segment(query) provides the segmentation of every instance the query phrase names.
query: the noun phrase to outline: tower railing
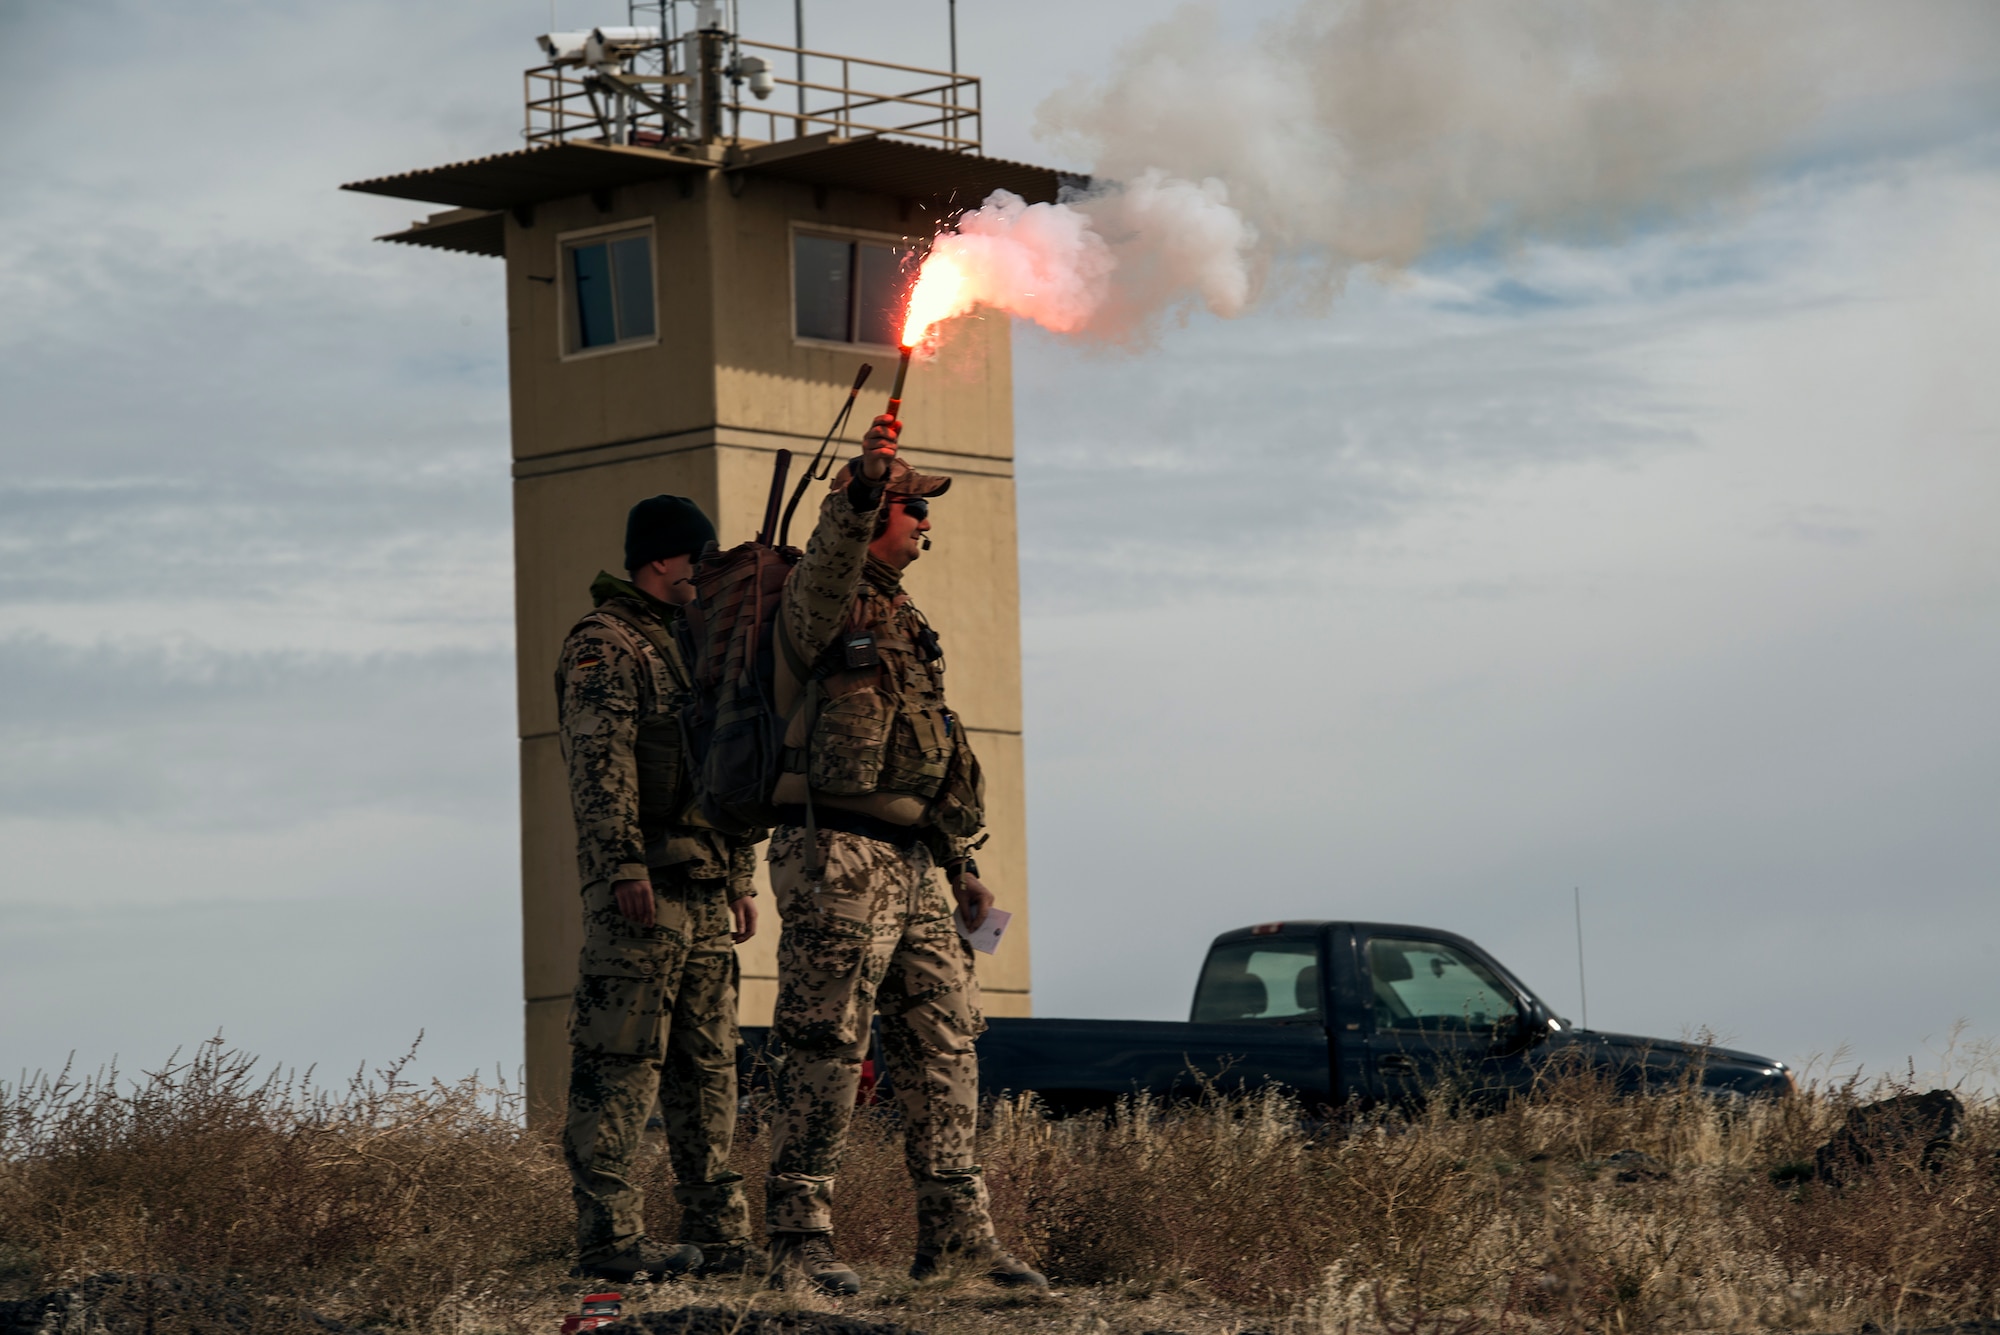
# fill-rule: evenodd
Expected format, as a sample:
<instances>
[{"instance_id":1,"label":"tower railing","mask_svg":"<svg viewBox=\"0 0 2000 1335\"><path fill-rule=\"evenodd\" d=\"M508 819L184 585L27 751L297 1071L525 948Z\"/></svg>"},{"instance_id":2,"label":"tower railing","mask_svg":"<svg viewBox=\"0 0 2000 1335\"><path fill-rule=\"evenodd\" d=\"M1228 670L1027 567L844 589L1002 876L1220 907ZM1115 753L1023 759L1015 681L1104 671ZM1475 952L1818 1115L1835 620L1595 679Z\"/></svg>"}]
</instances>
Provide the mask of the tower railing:
<instances>
[{"instance_id":1,"label":"tower railing","mask_svg":"<svg viewBox=\"0 0 2000 1335\"><path fill-rule=\"evenodd\" d=\"M666 74L605 74L556 63L526 70L524 138L531 144L577 141L660 147L717 142L733 145L772 143L829 133L842 138L892 137L975 155L981 148L981 84L977 76L770 43L731 39L728 62L719 71L718 125L703 127L698 72L687 72L684 60L666 60ZM745 55L765 60L769 92L763 100L746 93ZM789 76L778 69L780 59L792 69Z\"/></svg>"}]
</instances>

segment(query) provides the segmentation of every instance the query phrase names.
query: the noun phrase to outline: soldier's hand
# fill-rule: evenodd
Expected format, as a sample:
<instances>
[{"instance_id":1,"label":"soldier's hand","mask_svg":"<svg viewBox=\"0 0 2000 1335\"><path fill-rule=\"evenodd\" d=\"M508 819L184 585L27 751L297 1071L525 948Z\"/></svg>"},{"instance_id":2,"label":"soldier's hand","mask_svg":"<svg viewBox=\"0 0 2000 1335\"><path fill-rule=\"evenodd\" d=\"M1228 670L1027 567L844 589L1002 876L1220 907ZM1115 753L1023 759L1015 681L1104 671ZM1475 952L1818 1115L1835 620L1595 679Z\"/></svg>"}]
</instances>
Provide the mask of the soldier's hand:
<instances>
[{"instance_id":1,"label":"soldier's hand","mask_svg":"<svg viewBox=\"0 0 2000 1335\"><path fill-rule=\"evenodd\" d=\"M968 929L976 931L983 923L994 902L994 895L979 879L968 872L958 878L952 888L961 915Z\"/></svg>"},{"instance_id":2,"label":"soldier's hand","mask_svg":"<svg viewBox=\"0 0 2000 1335\"><path fill-rule=\"evenodd\" d=\"M887 476L890 460L894 457L902 424L888 415L876 416L863 440L864 453L860 462L861 475L870 483L879 483Z\"/></svg>"},{"instance_id":3,"label":"soldier's hand","mask_svg":"<svg viewBox=\"0 0 2000 1335\"><path fill-rule=\"evenodd\" d=\"M655 926L655 903L653 889L648 879L615 881L612 888L617 906L627 921L637 926L648 928Z\"/></svg>"},{"instance_id":4,"label":"soldier's hand","mask_svg":"<svg viewBox=\"0 0 2000 1335\"><path fill-rule=\"evenodd\" d=\"M758 912L754 898L745 896L731 902L730 907L734 922L732 941L737 944L742 944L755 936L758 923Z\"/></svg>"}]
</instances>

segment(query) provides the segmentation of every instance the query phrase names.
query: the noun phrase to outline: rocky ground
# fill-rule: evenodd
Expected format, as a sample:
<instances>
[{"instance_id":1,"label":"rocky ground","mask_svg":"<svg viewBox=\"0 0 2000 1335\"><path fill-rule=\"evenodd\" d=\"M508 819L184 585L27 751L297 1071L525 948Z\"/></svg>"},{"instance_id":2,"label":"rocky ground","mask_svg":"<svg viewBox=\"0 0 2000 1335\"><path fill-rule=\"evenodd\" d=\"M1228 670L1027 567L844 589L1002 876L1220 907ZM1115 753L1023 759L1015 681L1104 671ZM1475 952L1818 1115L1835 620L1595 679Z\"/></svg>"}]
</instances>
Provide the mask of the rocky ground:
<instances>
[{"instance_id":1,"label":"rocky ground","mask_svg":"<svg viewBox=\"0 0 2000 1335\"><path fill-rule=\"evenodd\" d=\"M1270 1326L1186 1287L1167 1292L1111 1286L1026 1295L1001 1292L979 1281L918 1286L900 1277L869 1273L867 1296L842 1300L746 1289L735 1283L621 1286L626 1299L623 1319L603 1335L965 1335L1002 1330L1032 1335L1247 1335ZM104 1274L46 1294L0 1303L0 1335L361 1335L377 1327L351 1315L344 1320L256 1290L247 1283ZM500 1301L469 1294L453 1297L437 1326L461 1331L558 1335L564 1314L576 1311L582 1294L604 1288L567 1280L537 1299Z\"/></svg>"},{"instance_id":2,"label":"rocky ground","mask_svg":"<svg viewBox=\"0 0 2000 1335\"><path fill-rule=\"evenodd\" d=\"M1504 1335L1508 1331L1552 1328L1523 1320L1399 1312L1365 1301L1337 1310L1304 1302L1279 1315L1260 1315L1214 1300L1195 1287L1100 1286L1059 1289L1045 1295L1006 1294L978 1280L920 1285L861 1266L868 1285L865 1296L842 1300L750 1289L734 1282L622 1286L624 1313L619 1322L598 1329L602 1335L1382 1335ZM339 1319L238 1283L103 1274L39 1297L0 1302L0 1335L376 1335L376 1324ZM559 1335L563 1316L576 1310L583 1294L604 1288L566 1280L538 1298L502 1301L461 1294L439 1309L433 1328L471 1335ZM1893 1335L2000 1335L2000 1321L1899 1327ZM1891 1335L1872 1322L1844 1335Z\"/></svg>"}]
</instances>

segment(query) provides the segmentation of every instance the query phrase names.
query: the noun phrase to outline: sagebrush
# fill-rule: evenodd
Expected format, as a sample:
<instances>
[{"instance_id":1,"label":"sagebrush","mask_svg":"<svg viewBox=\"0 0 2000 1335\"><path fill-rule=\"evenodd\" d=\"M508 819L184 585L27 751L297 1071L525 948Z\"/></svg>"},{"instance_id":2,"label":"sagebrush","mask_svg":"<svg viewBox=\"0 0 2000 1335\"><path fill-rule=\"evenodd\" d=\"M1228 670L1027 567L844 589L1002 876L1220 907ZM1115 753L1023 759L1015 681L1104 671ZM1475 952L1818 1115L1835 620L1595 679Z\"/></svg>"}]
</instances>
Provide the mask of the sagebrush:
<instances>
[{"instance_id":1,"label":"sagebrush","mask_svg":"<svg viewBox=\"0 0 2000 1335\"><path fill-rule=\"evenodd\" d=\"M1228 1321L1302 1333L1352 1329L1643 1330L1885 1329L2000 1317L2000 1108L1974 1097L1950 1153L1927 1167L1916 1149L1888 1146L1868 1171L1831 1186L1800 1170L1865 1092L1853 1084L1809 1086L1788 1100L1728 1105L1692 1089L1631 1099L1582 1077L1557 1081L1497 1113L1461 1116L1444 1099L1422 1114L1312 1119L1282 1095L1233 1096L1168 1107L1136 1099L1107 1114L1053 1120L1027 1098L992 1105L981 1149L1002 1240L1074 1294L1090 1292L1096 1325L1118 1326L1117 1305L1172 1294ZM305 1309L344 1323L414 1330L544 1330L566 1297L572 1210L560 1156L549 1134L525 1126L519 1092L478 1082L413 1085L393 1067L331 1089L275 1073L216 1042L139 1079L39 1077L0 1090L0 1272L12 1298L108 1275L197 1278L257 1296L279 1327ZM913 1208L892 1111L858 1117L836 1207L842 1255L869 1275L876 1296L913 1301L899 1275L913 1249ZM655 1155L647 1184L654 1232L674 1234L668 1165ZM766 1151L754 1106L742 1124L737 1163L757 1191ZM1049 1317L983 1311L982 1320L1048 1325Z\"/></svg>"}]
</instances>

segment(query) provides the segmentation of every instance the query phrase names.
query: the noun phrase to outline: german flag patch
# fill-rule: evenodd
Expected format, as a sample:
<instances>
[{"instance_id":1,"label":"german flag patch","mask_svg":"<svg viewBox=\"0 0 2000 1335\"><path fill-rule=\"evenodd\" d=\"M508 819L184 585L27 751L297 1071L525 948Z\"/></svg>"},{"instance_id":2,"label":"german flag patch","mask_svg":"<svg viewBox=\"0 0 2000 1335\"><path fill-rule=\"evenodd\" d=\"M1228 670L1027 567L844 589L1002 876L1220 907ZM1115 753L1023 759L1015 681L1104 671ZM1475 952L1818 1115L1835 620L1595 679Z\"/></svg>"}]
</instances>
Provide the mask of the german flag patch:
<instances>
[{"instance_id":1,"label":"german flag patch","mask_svg":"<svg viewBox=\"0 0 2000 1335\"><path fill-rule=\"evenodd\" d=\"M603 655L599 654L583 657L576 662L575 667L580 670L601 665L604 661Z\"/></svg>"}]
</instances>

